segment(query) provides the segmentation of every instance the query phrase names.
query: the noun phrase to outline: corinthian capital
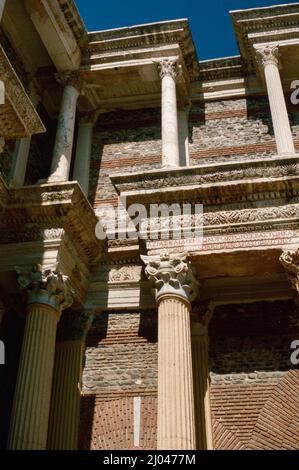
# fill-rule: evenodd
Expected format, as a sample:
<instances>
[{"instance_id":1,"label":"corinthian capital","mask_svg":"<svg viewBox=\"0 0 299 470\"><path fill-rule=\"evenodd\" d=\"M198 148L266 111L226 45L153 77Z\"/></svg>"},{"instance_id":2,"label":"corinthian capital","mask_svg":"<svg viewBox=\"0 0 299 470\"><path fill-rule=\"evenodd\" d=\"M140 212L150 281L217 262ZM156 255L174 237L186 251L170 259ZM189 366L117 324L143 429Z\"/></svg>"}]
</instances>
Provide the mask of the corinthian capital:
<instances>
[{"instance_id":1,"label":"corinthian capital","mask_svg":"<svg viewBox=\"0 0 299 470\"><path fill-rule=\"evenodd\" d=\"M179 71L178 59L174 59L166 58L167 59L163 59L157 64L159 73L161 79L168 75L174 79L176 79L177 75L178 75Z\"/></svg>"},{"instance_id":2,"label":"corinthian capital","mask_svg":"<svg viewBox=\"0 0 299 470\"><path fill-rule=\"evenodd\" d=\"M142 261L146 264L145 271L148 278L155 286L157 299L163 295L167 294L180 296L191 302L194 300L198 292L198 283L194 276L190 262L188 259L188 254L184 253L175 255L171 255L166 252L159 255L149 256L141 256Z\"/></svg>"},{"instance_id":3,"label":"corinthian capital","mask_svg":"<svg viewBox=\"0 0 299 470\"><path fill-rule=\"evenodd\" d=\"M77 89L77 91L81 94L83 89L84 83L84 82L78 71L65 71L67 72L63 72L55 74L56 81L60 84L64 86L69 85Z\"/></svg>"},{"instance_id":4,"label":"corinthian capital","mask_svg":"<svg viewBox=\"0 0 299 470\"><path fill-rule=\"evenodd\" d=\"M28 298L28 303L42 303L50 305L60 312L65 309L71 306L73 302L73 295L74 293L70 285L69 279L67 276L63 275L56 270L48 269L43 269L39 264L29 271L24 271L21 269L16 268L18 275L18 282L22 288L27 290Z\"/></svg>"},{"instance_id":5,"label":"corinthian capital","mask_svg":"<svg viewBox=\"0 0 299 470\"><path fill-rule=\"evenodd\" d=\"M269 64L279 65L279 49L278 45L267 45L262 47L258 47L256 50L256 54L258 62L264 67Z\"/></svg>"},{"instance_id":6,"label":"corinthian capital","mask_svg":"<svg viewBox=\"0 0 299 470\"><path fill-rule=\"evenodd\" d=\"M284 251L282 254L279 259L283 266L287 275L289 283L290 283L291 287L297 291L299 294L299 249L292 251Z\"/></svg>"}]
</instances>

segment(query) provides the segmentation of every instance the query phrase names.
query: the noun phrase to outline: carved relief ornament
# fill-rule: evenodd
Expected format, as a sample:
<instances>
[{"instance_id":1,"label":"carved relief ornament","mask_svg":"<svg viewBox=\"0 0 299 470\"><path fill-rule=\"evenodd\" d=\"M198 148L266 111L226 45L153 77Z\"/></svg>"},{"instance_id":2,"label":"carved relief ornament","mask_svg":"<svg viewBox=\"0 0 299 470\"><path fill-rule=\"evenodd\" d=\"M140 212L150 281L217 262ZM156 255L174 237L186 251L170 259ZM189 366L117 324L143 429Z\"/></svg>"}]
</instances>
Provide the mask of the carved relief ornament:
<instances>
[{"instance_id":1,"label":"carved relief ornament","mask_svg":"<svg viewBox=\"0 0 299 470\"><path fill-rule=\"evenodd\" d=\"M191 302L196 298L198 291L198 283L194 276L190 262L187 253L171 254L164 252L159 255L147 256L141 256L141 258L146 265L145 272L149 280L154 284L156 292L156 299L166 294L178 295Z\"/></svg>"}]
</instances>

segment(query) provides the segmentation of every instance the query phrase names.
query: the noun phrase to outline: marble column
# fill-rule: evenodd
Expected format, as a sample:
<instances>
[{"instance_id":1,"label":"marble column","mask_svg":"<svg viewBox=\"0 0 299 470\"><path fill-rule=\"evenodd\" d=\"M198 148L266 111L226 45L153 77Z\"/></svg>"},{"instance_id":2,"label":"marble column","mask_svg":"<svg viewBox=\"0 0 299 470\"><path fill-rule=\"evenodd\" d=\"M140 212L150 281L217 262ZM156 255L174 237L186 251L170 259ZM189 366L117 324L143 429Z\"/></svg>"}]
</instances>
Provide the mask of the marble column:
<instances>
[{"instance_id":1,"label":"marble column","mask_svg":"<svg viewBox=\"0 0 299 470\"><path fill-rule=\"evenodd\" d=\"M279 47L276 45L267 45L262 47L258 47L256 50L257 57L263 69L267 89L271 112L272 121L273 125L278 155L288 154L294 154L295 152L294 144L284 95L279 69Z\"/></svg>"},{"instance_id":2,"label":"marble column","mask_svg":"<svg viewBox=\"0 0 299 470\"><path fill-rule=\"evenodd\" d=\"M190 317L191 301L197 294L197 284L194 278L191 267L186 254L176 255L171 255L163 253L159 256L141 256L146 265L145 273L155 286L158 309L158 437L158 450L189 450L196 449L192 363L191 346Z\"/></svg>"},{"instance_id":3,"label":"marble column","mask_svg":"<svg viewBox=\"0 0 299 470\"><path fill-rule=\"evenodd\" d=\"M189 166L189 129L188 118L189 116L190 104L183 106L178 109L178 120L179 142L180 166Z\"/></svg>"},{"instance_id":4,"label":"marble column","mask_svg":"<svg viewBox=\"0 0 299 470\"><path fill-rule=\"evenodd\" d=\"M167 167L178 167L180 163L179 150L178 124L177 107L176 84L176 79L178 72L178 63L177 59L163 59L158 65L161 80L162 90L161 104L162 108L162 166Z\"/></svg>"},{"instance_id":5,"label":"marble column","mask_svg":"<svg viewBox=\"0 0 299 470\"><path fill-rule=\"evenodd\" d=\"M29 272L19 272L18 281L22 288L27 289L27 314L18 374L13 404L8 442L8 448L14 450L46 450L48 424L50 403L57 323L63 310L71 305L73 301L73 294L67 277L50 269L43 270L39 265Z\"/></svg>"},{"instance_id":6,"label":"marble column","mask_svg":"<svg viewBox=\"0 0 299 470\"><path fill-rule=\"evenodd\" d=\"M92 141L93 132L93 128L98 115L98 113L91 113L85 116L80 119L79 124L78 136L77 141L76 152L73 175L73 179L78 181L85 195L88 197L89 179L90 162Z\"/></svg>"},{"instance_id":7,"label":"marble column","mask_svg":"<svg viewBox=\"0 0 299 470\"><path fill-rule=\"evenodd\" d=\"M58 338L56 348L52 394L48 435L48 443L47 448L51 450L77 450L80 416L81 383L85 343L86 336L94 317L94 311L85 311L83 312L70 312L63 315L58 328Z\"/></svg>"},{"instance_id":8,"label":"marble column","mask_svg":"<svg viewBox=\"0 0 299 470\"><path fill-rule=\"evenodd\" d=\"M9 178L9 185L13 187L20 187L24 185L31 143L31 136L25 138L19 139L16 143L14 152L11 172ZM40 100L35 88L33 82L30 86L30 93L29 91L30 99L36 108Z\"/></svg>"},{"instance_id":9,"label":"marble column","mask_svg":"<svg viewBox=\"0 0 299 470\"><path fill-rule=\"evenodd\" d=\"M51 182L67 181L69 176L72 154L77 101L82 89L82 82L77 72L66 72L57 75L57 81L64 85L63 94L58 121L55 141L51 169L51 174L47 181Z\"/></svg>"},{"instance_id":10,"label":"marble column","mask_svg":"<svg viewBox=\"0 0 299 470\"><path fill-rule=\"evenodd\" d=\"M210 396L210 384L208 360L208 328L200 323L196 323L192 325L192 359L193 367L194 389L195 410L196 430L196 446L197 450L213 450L212 420L211 419Z\"/></svg>"}]
</instances>

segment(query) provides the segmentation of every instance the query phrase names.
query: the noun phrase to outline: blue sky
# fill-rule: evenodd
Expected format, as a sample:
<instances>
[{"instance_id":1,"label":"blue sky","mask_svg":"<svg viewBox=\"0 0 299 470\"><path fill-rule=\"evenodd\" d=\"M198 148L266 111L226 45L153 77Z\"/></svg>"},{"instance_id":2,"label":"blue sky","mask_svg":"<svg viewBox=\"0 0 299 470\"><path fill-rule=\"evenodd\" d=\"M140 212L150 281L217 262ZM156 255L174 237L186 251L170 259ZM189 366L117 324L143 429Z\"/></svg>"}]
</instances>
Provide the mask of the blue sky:
<instances>
[{"instance_id":1,"label":"blue sky","mask_svg":"<svg viewBox=\"0 0 299 470\"><path fill-rule=\"evenodd\" d=\"M196 48L200 60L234 55L238 54L238 49L236 44L230 19L229 10L251 8L273 5L297 3L296 1L252 0L147 0L75 0L77 6L88 30L93 31L133 25L164 20L183 18L189 19Z\"/></svg>"}]
</instances>

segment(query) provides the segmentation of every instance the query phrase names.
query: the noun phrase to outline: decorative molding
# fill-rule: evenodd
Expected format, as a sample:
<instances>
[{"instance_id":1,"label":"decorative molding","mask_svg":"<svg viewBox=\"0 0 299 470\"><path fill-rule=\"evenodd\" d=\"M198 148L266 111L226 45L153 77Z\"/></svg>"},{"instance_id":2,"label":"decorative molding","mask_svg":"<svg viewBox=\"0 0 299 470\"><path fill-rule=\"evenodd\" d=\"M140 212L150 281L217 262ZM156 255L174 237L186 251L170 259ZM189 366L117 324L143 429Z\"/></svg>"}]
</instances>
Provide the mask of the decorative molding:
<instances>
[{"instance_id":1,"label":"decorative molding","mask_svg":"<svg viewBox=\"0 0 299 470\"><path fill-rule=\"evenodd\" d=\"M137 265L126 265L124 266L116 267L112 268L109 272L109 282L115 283L124 282L128 282L126 281L133 282L140 281L141 277L141 273L142 267Z\"/></svg>"},{"instance_id":2,"label":"decorative molding","mask_svg":"<svg viewBox=\"0 0 299 470\"><path fill-rule=\"evenodd\" d=\"M5 242L6 236L5 230L10 237L13 232L19 232L16 236L17 241L28 241L28 234L32 231L34 240L41 239L39 235L46 236L46 240L60 235L56 230L63 229L65 231L77 250L81 259L87 264L91 264L95 262L101 254L104 243L96 238L95 229L98 220L94 212L80 188L78 184L74 182L64 182L55 184L45 184L33 186L26 186L19 188L12 188L9 190L6 205L1 217L0 226L0 238L2 233L5 240L0 239L1 243ZM37 233L35 227L39 227L41 232ZM22 240L21 235L23 233L25 238Z\"/></svg>"},{"instance_id":3,"label":"decorative molding","mask_svg":"<svg viewBox=\"0 0 299 470\"><path fill-rule=\"evenodd\" d=\"M165 251L158 255L148 256L142 255L141 258L145 265L145 273L149 280L153 283L156 290L156 299L159 299L163 295L167 294L180 296L191 302L195 299L198 293L198 283L194 276L191 265L191 263L188 259L188 254L184 253L173 255Z\"/></svg>"},{"instance_id":4,"label":"decorative molding","mask_svg":"<svg viewBox=\"0 0 299 470\"><path fill-rule=\"evenodd\" d=\"M181 202L199 200L204 204L221 204L232 201L249 201L298 196L298 188L297 184L299 171L299 161L298 154L290 158L272 157L249 161L238 160L225 163L200 165L173 170L152 170L145 175L141 173L110 175L111 180L119 194L125 196L128 204L136 202L144 204L160 202L162 197L164 202L171 201ZM242 189L236 192L236 182Z\"/></svg>"},{"instance_id":5,"label":"decorative molding","mask_svg":"<svg viewBox=\"0 0 299 470\"><path fill-rule=\"evenodd\" d=\"M5 104L0 106L0 134L7 139L19 139L39 133L45 132L46 130L42 122L16 73L15 72L2 46L0 44L0 79L5 83Z\"/></svg>"},{"instance_id":6,"label":"decorative molding","mask_svg":"<svg viewBox=\"0 0 299 470\"><path fill-rule=\"evenodd\" d=\"M50 268L44 268L40 265L36 265L31 270L25 271L21 268L16 268L18 275L18 282L22 289L26 289L28 294L28 303L45 303L53 307L58 311L61 312L72 305L74 296L74 292L70 284L68 276L63 275L57 271L56 267Z\"/></svg>"}]
</instances>

